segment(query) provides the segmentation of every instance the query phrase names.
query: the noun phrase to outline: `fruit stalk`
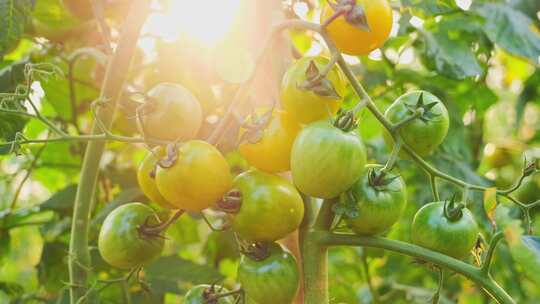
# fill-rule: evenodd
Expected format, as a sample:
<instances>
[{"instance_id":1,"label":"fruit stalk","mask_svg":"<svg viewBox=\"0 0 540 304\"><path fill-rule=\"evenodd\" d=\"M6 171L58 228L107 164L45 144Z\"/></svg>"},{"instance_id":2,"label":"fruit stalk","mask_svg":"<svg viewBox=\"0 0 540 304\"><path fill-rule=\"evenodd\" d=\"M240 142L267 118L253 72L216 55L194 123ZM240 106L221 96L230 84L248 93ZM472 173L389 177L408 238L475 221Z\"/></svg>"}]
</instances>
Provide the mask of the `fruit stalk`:
<instances>
[{"instance_id":1,"label":"fruit stalk","mask_svg":"<svg viewBox=\"0 0 540 304\"><path fill-rule=\"evenodd\" d=\"M69 254L70 295L71 303L78 303L88 296L87 280L91 268L91 264L88 243L89 222L99 170L99 165L105 146L105 141L88 142L81 170L81 177L77 191L73 209L73 218ZM107 106L102 108L98 114L105 126L110 127L117 103L125 81L141 28L146 19L149 2L144 0L135 0L132 4L124 23L116 51L110 60L101 93L100 98L108 101ZM94 123L91 134L96 135L102 133L98 125Z\"/></svg>"}]
</instances>

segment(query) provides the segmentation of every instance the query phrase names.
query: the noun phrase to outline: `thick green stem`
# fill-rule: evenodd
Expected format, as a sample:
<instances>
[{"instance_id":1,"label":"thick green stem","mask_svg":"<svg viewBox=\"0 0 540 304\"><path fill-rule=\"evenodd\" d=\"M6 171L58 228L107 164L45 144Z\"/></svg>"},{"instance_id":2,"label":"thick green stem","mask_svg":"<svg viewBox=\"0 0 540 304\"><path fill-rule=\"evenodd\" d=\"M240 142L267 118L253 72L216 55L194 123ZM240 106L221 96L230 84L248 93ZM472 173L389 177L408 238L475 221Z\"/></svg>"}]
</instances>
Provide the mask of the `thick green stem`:
<instances>
[{"instance_id":1,"label":"thick green stem","mask_svg":"<svg viewBox=\"0 0 540 304\"><path fill-rule=\"evenodd\" d=\"M328 292L328 271L327 267L328 253L328 247L321 245L314 231L310 231L305 239L304 238L301 245L302 251L302 260L304 275L304 299L305 303L316 304L328 304L329 299Z\"/></svg>"},{"instance_id":2,"label":"thick green stem","mask_svg":"<svg viewBox=\"0 0 540 304\"><path fill-rule=\"evenodd\" d=\"M399 241L376 237L365 237L348 234L340 234L321 231L317 231L318 236L312 238L320 240L322 246L357 246L381 248L418 258L435 264L448 269L465 276L479 285L494 299L499 303L504 304L514 304L515 302L492 278L489 274L487 274L480 269L464 262L436 252L414 245Z\"/></svg>"},{"instance_id":3,"label":"thick green stem","mask_svg":"<svg viewBox=\"0 0 540 304\"><path fill-rule=\"evenodd\" d=\"M77 303L88 291L87 281L91 267L88 243L88 233L91 208L99 171L99 165L105 146L105 141L92 141L87 146L81 170L81 177L75 198L69 255L70 297L72 303ZM129 70L130 63L135 50L140 30L148 14L149 1L143 0L134 0L124 23L116 51L109 64L100 98L109 102L107 106L102 108L99 113L101 121L110 127L116 108L117 101L120 95ZM99 128L94 124L92 134L100 133Z\"/></svg>"}]
</instances>

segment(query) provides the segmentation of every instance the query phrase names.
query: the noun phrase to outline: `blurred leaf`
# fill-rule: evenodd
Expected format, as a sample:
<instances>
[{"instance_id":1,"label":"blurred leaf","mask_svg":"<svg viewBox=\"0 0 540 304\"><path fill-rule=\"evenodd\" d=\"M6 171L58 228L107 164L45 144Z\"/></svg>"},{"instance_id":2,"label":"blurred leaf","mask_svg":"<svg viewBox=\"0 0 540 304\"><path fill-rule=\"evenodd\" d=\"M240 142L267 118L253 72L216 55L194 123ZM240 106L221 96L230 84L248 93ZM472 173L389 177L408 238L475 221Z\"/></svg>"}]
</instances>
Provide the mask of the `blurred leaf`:
<instances>
[{"instance_id":1,"label":"blurred leaf","mask_svg":"<svg viewBox=\"0 0 540 304\"><path fill-rule=\"evenodd\" d=\"M524 83L524 87L521 93L518 98L516 105L516 113L517 117L516 121L516 125L519 125L523 117L527 103L531 102L535 102L540 104L540 69L536 69L536 70Z\"/></svg>"},{"instance_id":2,"label":"blurred leaf","mask_svg":"<svg viewBox=\"0 0 540 304\"><path fill-rule=\"evenodd\" d=\"M24 28L33 6L33 0L0 0L0 58L18 44L24 32Z\"/></svg>"},{"instance_id":3,"label":"blurred leaf","mask_svg":"<svg viewBox=\"0 0 540 304\"><path fill-rule=\"evenodd\" d=\"M483 203L484 209L487 215L493 226L494 227L496 227L496 225L494 217L494 213L497 206L497 188L488 188L484 193L484 199Z\"/></svg>"},{"instance_id":4,"label":"blurred leaf","mask_svg":"<svg viewBox=\"0 0 540 304\"><path fill-rule=\"evenodd\" d=\"M535 254L538 261L540 264L540 237L536 236L535 236L525 235L527 236L522 236L522 240L523 242L526 246L528 248Z\"/></svg>"},{"instance_id":5,"label":"blurred leaf","mask_svg":"<svg viewBox=\"0 0 540 304\"><path fill-rule=\"evenodd\" d=\"M422 17L427 17L439 15L446 14L460 10L455 3L455 1L449 0L402 0L401 2L403 6L410 7L414 12L416 14Z\"/></svg>"},{"instance_id":6,"label":"blurred leaf","mask_svg":"<svg viewBox=\"0 0 540 304\"><path fill-rule=\"evenodd\" d=\"M512 54L524 57L537 64L540 53L540 33L530 18L524 14L503 3L485 3L483 4L475 5L471 8L485 18L484 27L484 31L491 41Z\"/></svg>"},{"instance_id":7,"label":"blurred leaf","mask_svg":"<svg viewBox=\"0 0 540 304\"><path fill-rule=\"evenodd\" d=\"M77 185L72 184L59 191L55 193L48 199L40 205L41 209L46 210L52 210L66 215L71 214L71 210L74 203L77 189Z\"/></svg>"},{"instance_id":8,"label":"blurred leaf","mask_svg":"<svg viewBox=\"0 0 540 304\"><path fill-rule=\"evenodd\" d=\"M56 292L65 286L64 282L68 282L67 262L68 248L66 244L58 242L51 243L47 243L43 249L43 258L38 268L39 280L43 287L50 292Z\"/></svg>"},{"instance_id":9,"label":"blurred leaf","mask_svg":"<svg viewBox=\"0 0 540 304\"><path fill-rule=\"evenodd\" d=\"M139 188L131 188L123 191L118 194L111 202L107 202L103 208L95 215L91 222L91 226L96 226L101 224L105 219L108 214L118 207L127 203L133 202L138 200L144 198L144 196Z\"/></svg>"},{"instance_id":10,"label":"blurred leaf","mask_svg":"<svg viewBox=\"0 0 540 304\"><path fill-rule=\"evenodd\" d=\"M224 278L218 271L213 268L203 265L196 264L190 261L174 256L167 256L159 259L147 267L145 274L152 287L152 289L157 288L161 291L166 291L176 293L180 291L177 286L179 282L195 284L218 282Z\"/></svg>"}]
</instances>

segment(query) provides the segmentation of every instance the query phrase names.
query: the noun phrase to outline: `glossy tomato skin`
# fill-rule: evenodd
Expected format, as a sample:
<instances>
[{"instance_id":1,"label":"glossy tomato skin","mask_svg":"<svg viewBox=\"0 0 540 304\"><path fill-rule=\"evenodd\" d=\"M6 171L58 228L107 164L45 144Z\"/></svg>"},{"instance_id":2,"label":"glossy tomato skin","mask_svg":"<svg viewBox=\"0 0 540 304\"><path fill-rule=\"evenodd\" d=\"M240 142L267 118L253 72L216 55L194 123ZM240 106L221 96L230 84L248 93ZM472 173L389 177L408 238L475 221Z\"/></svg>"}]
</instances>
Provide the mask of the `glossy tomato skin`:
<instances>
[{"instance_id":1,"label":"glossy tomato skin","mask_svg":"<svg viewBox=\"0 0 540 304\"><path fill-rule=\"evenodd\" d=\"M385 111L385 116L391 123L397 123L412 115L408 111L407 105L414 107L422 93L424 104L437 103L430 109L434 116L427 121L424 121L418 118L401 127L398 131L405 143L409 145L413 150L421 156L425 156L430 154L442 143L448 132L449 126L449 115L447 110L442 101L434 95L426 91L412 91L401 96ZM393 146L394 142L388 133L384 133L386 142L389 146ZM399 155L404 156L404 152Z\"/></svg>"},{"instance_id":2,"label":"glossy tomato skin","mask_svg":"<svg viewBox=\"0 0 540 304\"><path fill-rule=\"evenodd\" d=\"M459 220L453 221L448 220L444 215L444 202L433 202L423 206L415 215L413 221L411 229L411 236L414 244L460 259L468 255L475 245L479 234L479 228L471 212L467 208L463 209L463 215Z\"/></svg>"},{"instance_id":3,"label":"glossy tomato skin","mask_svg":"<svg viewBox=\"0 0 540 304\"><path fill-rule=\"evenodd\" d=\"M158 164L156 172L156 184L159 191L166 200L172 205L179 209L196 212L200 211L209 207L215 203L231 188L232 182L232 178L228 163L220 152L213 146L201 140L191 140L180 145L177 159L171 167L165 168Z\"/></svg>"},{"instance_id":4,"label":"glossy tomato skin","mask_svg":"<svg viewBox=\"0 0 540 304\"><path fill-rule=\"evenodd\" d=\"M336 65L326 77L332 84L336 92L341 97L337 99L321 96L309 90L300 89L298 86L306 82L306 72L312 60L321 72L329 62L328 58L317 56L319 57L304 57L293 63L286 72L282 80L281 89L281 103L285 111L289 113L298 121L305 124L329 117L330 113L335 114L341 105L346 91L346 80Z\"/></svg>"},{"instance_id":5,"label":"glossy tomato skin","mask_svg":"<svg viewBox=\"0 0 540 304\"><path fill-rule=\"evenodd\" d=\"M301 192L309 196L328 199L336 197L351 187L356 180L362 176L366 162L366 148L356 131L345 132L337 128L327 121L319 121L306 126L300 133L294 143L291 155L291 169L294 183Z\"/></svg>"},{"instance_id":6,"label":"glossy tomato skin","mask_svg":"<svg viewBox=\"0 0 540 304\"><path fill-rule=\"evenodd\" d=\"M172 205L162 196L157 187L155 178L156 174L158 158L165 156L165 151L163 147L157 147L152 152L148 152L147 154L140 164L137 173L137 177L139 185L143 193L152 201L164 208L175 209L175 206Z\"/></svg>"},{"instance_id":7,"label":"glossy tomato skin","mask_svg":"<svg viewBox=\"0 0 540 304\"><path fill-rule=\"evenodd\" d=\"M106 218L99 233L98 244L99 251L104 260L112 266L123 269L131 269L135 267L144 265L159 257L162 251L164 244L164 239L147 237L141 236L137 228L142 225L148 220L148 223L158 223L159 219L153 209L141 203L130 203L121 206L112 211Z\"/></svg>"},{"instance_id":8,"label":"glossy tomato skin","mask_svg":"<svg viewBox=\"0 0 540 304\"><path fill-rule=\"evenodd\" d=\"M148 99L143 112L142 117L144 132L150 137L159 139L172 141L193 139L197 134L201 126L203 118L202 113L202 109L198 101L187 89L180 85L171 83L160 83L147 92Z\"/></svg>"},{"instance_id":9,"label":"glossy tomato skin","mask_svg":"<svg viewBox=\"0 0 540 304\"><path fill-rule=\"evenodd\" d=\"M293 255L284 249L279 244L273 243L269 245L270 255L265 259L261 261L257 261L247 256L242 256L240 262L238 269L238 279L248 296L259 304L276 304L274 303L287 304L292 303L298 290L299 284L299 274L296 261Z\"/></svg>"},{"instance_id":10,"label":"glossy tomato skin","mask_svg":"<svg viewBox=\"0 0 540 304\"><path fill-rule=\"evenodd\" d=\"M242 203L239 212L233 215L232 224L233 230L243 239L250 241L274 241L282 238L297 229L303 219L304 211L303 201L300 195L293 185L284 178L254 169L252 169L237 176L234 181L233 188L240 190L242 197Z\"/></svg>"},{"instance_id":11,"label":"glossy tomato skin","mask_svg":"<svg viewBox=\"0 0 540 304\"><path fill-rule=\"evenodd\" d=\"M197 285L190 289L186 294L184 298L184 304L205 304L209 303L214 304L233 304L233 301L228 297L219 298L218 301L210 302L205 297L205 292L213 290L217 293L225 293L230 291L220 286L216 285L213 286L205 284L200 284L202 285Z\"/></svg>"},{"instance_id":12,"label":"glossy tomato skin","mask_svg":"<svg viewBox=\"0 0 540 304\"><path fill-rule=\"evenodd\" d=\"M347 22L343 16L339 17L327 26L327 32L331 40L335 43L337 48L344 53L355 56L363 55L367 55L372 51L382 46L389 36L392 28L393 16L391 7L387 0L357 0L356 3L362 6L366 15L370 31L365 31ZM334 10L329 5L325 5L321 14L321 23L323 23L334 14Z\"/></svg>"},{"instance_id":13,"label":"glossy tomato skin","mask_svg":"<svg viewBox=\"0 0 540 304\"><path fill-rule=\"evenodd\" d=\"M369 179L369 170L379 170L383 166L377 165L366 165L366 174L356 181L350 190L353 196L357 201L357 205L359 213L358 217L353 219L347 219L347 223L356 234L363 235L376 235L384 232L397 222L405 209L407 198L405 182L402 178L390 172L384 177L392 180L388 184L380 188L371 185Z\"/></svg>"},{"instance_id":14,"label":"glossy tomato skin","mask_svg":"<svg viewBox=\"0 0 540 304\"><path fill-rule=\"evenodd\" d=\"M263 136L259 141L254 143L246 142L239 145L239 151L243 157L247 160L249 164L263 171L271 173L285 172L290 170L290 156L293 143L300 130L300 124L289 114L285 112L275 110L269 123L263 132Z\"/></svg>"}]
</instances>

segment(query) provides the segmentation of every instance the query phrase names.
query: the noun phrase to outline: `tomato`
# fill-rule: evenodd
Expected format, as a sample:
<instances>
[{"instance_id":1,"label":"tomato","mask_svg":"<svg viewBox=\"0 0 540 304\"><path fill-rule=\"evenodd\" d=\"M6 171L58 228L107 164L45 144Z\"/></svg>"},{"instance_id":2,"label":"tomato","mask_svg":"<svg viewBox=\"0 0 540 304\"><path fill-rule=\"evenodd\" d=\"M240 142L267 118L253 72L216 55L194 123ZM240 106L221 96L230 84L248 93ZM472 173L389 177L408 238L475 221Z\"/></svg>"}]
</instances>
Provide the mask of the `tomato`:
<instances>
[{"instance_id":1,"label":"tomato","mask_svg":"<svg viewBox=\"0 0 540 304\"><path fill-rule=\"evenodd\" d=\"M234 152L230 152L226 155L226 159L230 167L232 175L236 176L246 171L250 168L249 164L242 156L238 151L232 151Z\"/></svg>"},{"instance_id":2,"label":"tomato","mask_svg":"<svg viewBox=\"0 0 540 304\"><path fill-rule=\"evenodd\" d=\"M366 148L356 131L345 132L326 121L319 121L306 126L299 134L294 143L291 156L291 170L294 183L300 191L307 195L320 198L334 198L351 187L356 180L362 176L366 162Z\"/></svg>"},{"instance_id":3,"label":"tomato","mask_svg":"<svg viewBox=\"0 0 540 304\"><path fill-rule=\"evenodd\" d=\"M382 46L389 36L392 28L393 20L393 15L391 7L387 0L356 0L356 5L362 7L369 27L369 31L364 30L348 22L343 15L336 19L327 26L326 30L330 38L341 52L354 56L367 55L372 51ZM333 15L334 11L329 5L324 5L320 19L322 24Z\"/></svg>"},{"instance_id":4,"label":"tomato","mask_svg":"<svg viewBox=\"0 0 540 304\"><path fill-rule=\"evenodd\" d=\"M165 167L158 162L156 173L156 182L158 190L169 203L179 209L183 209L189 211L200 211L211 206L215 203L231 188L232 182L232 178L228 163L219 151L213 146L203 141L197 140L191 140L180 145L178 149L176 159L171 166Z\"/></svg>"},{"instance_id":5,"label":"tomato","mask_svg":"<svg viewBox=\"0 0 540 304\"><path fill-rule=\"evenodd\" d=\"M344 77L335 65L326 78L327 84L332 86L337 95L333 96L322 93L317 93L313 90L299 88L301 85L307 82L308 78L307 74L311 63L313 63L319 71L322 71L329 62L328 58L317 56L319 57L304 57L295 62L286 72L282 80L281 89L281 103L285 111L289 113L298 121L302 123L308 123L322 119L327 118L331 115L335 114L341 105L345 94L346 84Z\"/></svg>"},{"instance_id":6,"label":"tomato","mask_svg":"<svg viewBox=\"0 0 540 304\"><path fill-rule=\"evenodd\" d=\"M223 297L216 300L212 300L212 296L218 294L229 292L228 290L222 287L217 285L212 285L202 284L193 287L185 295L183 303L186 304L232 304L233 302L230 297Z\"/></svg>"},{"instance_id":7,"label":"tomato","mask_svg":"<svg viewBox=\"0 0 540 304\"><path fill-rule=\"evenodd\" d=\"M413 221L411 229L411 235L413 243L426 248L457 258L462 258L468 254L476 244L479 232L478 226L471 212L465 208L461 210L461 216L457 216L453 219L446 216L444 210L445 206L445 202L433 202L423 206L415 215Z\"/></svg>"},{"instance_id":8,"label":"tomato","mask_svg":"<svg viewBox=\"0 0 540 304\"><path fill-rule=\"evenodd\" d=\"M406 201L407 197L405 184L402 178L398 175L391 173L386 173L382 177L379 169L383 166L375 165L366 165L367 174L356 181L349 191L351 195L355 198L358 209L358 217L351 219L347 219L347 222L354 232L361 235L372 235L379 234L385 231L398 221L402 214L406 205Z\"/></svg>"},{"instance_id":9,"label":"tomato","mask_svg":"<svg viewBox=\"0 0 540 304\"><path fill-rule=\"evenodd\" d=\"M290 114L282 111L273 111L268 121L263 130L258 129L253 131L245 130L240 134L249 136L239 146L239 151L244 158L253 166L261 170L272 173L282 172L290 170L290 155L293 143L300 129L300 125L294 119ZM255 121L250 125L255 126Z\"/></svg>"},{"instance_id":10,"label":"tomato","mask_svg":"<svg viewBox=\"0 0 540 304\"><path fill-rule=\"evenodd\" d=\"M162 207L172 209L176 208L172 205L162 196L157 187L155 179L156 173L156 169L158 158L165 156L165 150L161 147L156 147L153 151L148 153L139 166L137 173L137 177L139 185L142 191L148 198Z\"/></svg>"},{"instance_id":11,"label":"tomato","mask_svg":"<svg viewBox=\"0 0 540 304\"><path fill-rule=\"evenodd\" d=\"M164 246L164 239L160 237L145 236L140 233L138 228L146 222L152 224L156 224L160 221L153 209L141 203L130 203L121 206L112 211L106 218L100 230L98 241L98 248L101 255L106 262L115 267L123 269L130 269L135 267L144 265L159 257Z\"/></svg>"},{"instance_id":12,"label":"tomato","mask_svg":"<svg viewBox=\"0 0 540 304\"><path fill-rule=\"evenodd\" d=\"M540 174L535 176L529 176L524 179L521 185L512 195L521 202L527 204L533 203L540 199Z\"/></svg>"},{"instance_id":13,"label":"tomato","mask_svg":"<svg viewBox=\"0 0 540 304\"><path fill-rule=\"evenodd\" d=\"M152 88L147 94L147 102L143 105L142 116L143 126L145 133L151 137L164 140L188 140L194 138L197 134L202 123L202 110L200 105L196 98L186 89L181 85L169 83L161 83Z\"/></svg>"},{"instance_id":14,"label":"tomato","mask_svg":"<svg viewBox=\"0 0 540 304\"><path fill-rule=\"evenodd\" d=\"M301 196L291 183L284 178L253 169L236 176L232 187L240 191L242 201L240 209L232 218L232 229L242 238L249 241L272 241L280 239L284 237L298 228L303 218L304 212L304 206Z\"/></svg>"},{"instance_id":15,"label":"tomato","mask_svg":"<svg viewBox=\"0 0 540 304\"><path fill-rule=\"evenodd\" d=\"M521 149L519 147L519 143L513 142L511 140L507 140L502 143L487 143L483 150L483 161L491 168L500 168L513 163L515 158L522 153Z\"/></svg>"},{"instance_id":16,"label":"tomato","mask_svg":"<svg viewBox=\"0 0 540 304\"><path fill-rule=\"evenodd\" d=\"M271 243L268 247L269 256L261 260L257 260L245 255L242 256L238 267L238 279L247 295L259 304L272 304L276 303L285 304L292 303L295 297L299 287L299 274L296 261L293 255L282 248L279 244Z\"/></svg>"},{"instance_id":17,"label":"tomato","mask_svg":"<svg viewBox=\"0 0 540 304\"><path fill-rule=\"evenodd\" d=\"M385 116L391 123L397 123L410 116L415 111L416 107L423 107L425 112L423 116L415 119L402 126L398 131L403 140L407 144L417 153L421 156L425 156L430 154L442 143L448 132L449 126L449 117L447 109L441 101L434 95L426 91L412 91L401 96L385 111ZM385 133L385 140L389 146L393 146L394 142L388 133ZM405 155L404 152L399 155Z\"/></svg>"}]
</instances>

